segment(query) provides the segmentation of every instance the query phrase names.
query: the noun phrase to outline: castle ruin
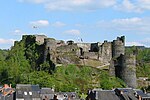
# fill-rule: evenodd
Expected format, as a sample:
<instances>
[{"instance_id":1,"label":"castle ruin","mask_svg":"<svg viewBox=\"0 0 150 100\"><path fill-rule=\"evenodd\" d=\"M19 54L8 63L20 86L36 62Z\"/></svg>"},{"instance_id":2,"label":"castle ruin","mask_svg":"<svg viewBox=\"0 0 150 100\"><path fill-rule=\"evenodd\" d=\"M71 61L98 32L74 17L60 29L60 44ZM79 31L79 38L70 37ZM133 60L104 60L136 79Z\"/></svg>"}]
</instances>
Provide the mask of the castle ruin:
<instances>
[{"instance_id":1,"label":"castle ruin","mask_svg":"<svg viewBox=\"0 0 150 100\"><path fill-rule=\"evenodd\" d=\"M26 35L22 37L25 38L26 38L26 42L29 43L28 41L31 39L31 36L35 38L32 38L32 41L34 41L39 45L42 47L42 54L43 62L47 60L49 60L54 64L73 64L93 66L95 67L100 66L109 65L109 71L110 75L118 77L124 81L127 85L129 87L137 88L136 87L136 56L133 54L129 54L125 53L125 37L123 36L119 37L111 42L105 41L102 43L96 42L98 43L75 43L72 40L65 42L61 40L56 40L52 38L49 38L43 35Z\"/></svg>"}]
</instances>

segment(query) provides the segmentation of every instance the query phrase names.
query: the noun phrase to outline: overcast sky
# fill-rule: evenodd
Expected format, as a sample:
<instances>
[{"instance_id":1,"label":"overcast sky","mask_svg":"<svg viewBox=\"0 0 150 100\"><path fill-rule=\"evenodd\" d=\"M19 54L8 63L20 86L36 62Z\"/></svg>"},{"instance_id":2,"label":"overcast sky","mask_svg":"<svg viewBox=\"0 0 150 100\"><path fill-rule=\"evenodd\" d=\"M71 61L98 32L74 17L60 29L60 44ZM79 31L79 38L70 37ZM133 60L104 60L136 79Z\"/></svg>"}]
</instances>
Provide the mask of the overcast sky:
<instances>
[{"instance_id":1,"label":"overcast sky","mask_svg":"<svg viewBox=\"0 0 150 100\"><path fill-rule=\"evenodd\" d=\"M0 7L0 49L8 49L12 46L15 40L20 40L23 34L45 34L46 36L54 38L60 40L69 40L71 39L77 41L82 38L83 42L102 42L105 40L111 41L118 36L126 35L126 45L142 45L150 47L150 0L1 0Z\"/></svg>"}]
</instances>

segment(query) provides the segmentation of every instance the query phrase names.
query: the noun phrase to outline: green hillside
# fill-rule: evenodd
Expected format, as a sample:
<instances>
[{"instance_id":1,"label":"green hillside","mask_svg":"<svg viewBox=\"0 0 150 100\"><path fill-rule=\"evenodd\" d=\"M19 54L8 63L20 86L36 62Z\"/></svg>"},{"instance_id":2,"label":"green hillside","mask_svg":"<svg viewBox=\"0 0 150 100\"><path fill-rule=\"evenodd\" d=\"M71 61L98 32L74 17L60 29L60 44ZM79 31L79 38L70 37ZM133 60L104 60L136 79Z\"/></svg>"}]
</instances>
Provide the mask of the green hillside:
<instances>
[{"instance_id":1,"label":"green hillside","mask_svg":"<svg viewBox=\"0 0 150 100\"><path fill-rule=\"evenodd\" d=\"M120 87L125 87L125 85L123 81L117 78L110 76L109 75L107 70L97 69L89 66L73 65L63 65L58 67L50 66L54 63L48 59L44 62L43 62L41 57L43 53L41 51L42 45L40 45L34 41L29 41L27 44L24 39L19 42L15 42L15 46L10 49L12 50L0 50L0 83L1 85L7 83L7 84L11 84L14 86L17 84L38 84L42 87L46 87L55 88L56 91L74 91L85 92L89 89L98 88L106 89L110 89ZM137 77L150 77L150 49L146 48L145 49L141 49L134 47L130 48L126 48L126 52L135 52L137 55ZM33 38L35 37L30 37Z\"/></svg>"},{"instance_id":2,"label":"green hillside","mask_svg":"<svg viewBox=\"0 0 150 100\"><path fill-rule=\"evenodd\" d=\"M120 79L113 77L109 76L107 71L96 69L89 66L71 65L67 65L56 67L51 66L52 61L47 60L44 64L41 60L41 58L40 45L39 45L33 41L28 42L30 43L26 43L24 42L26 41L22 40L19 42L15 42L15 46L10 49L12 50L0 50L0 84L11 84L14 86L17 84L38 84L42 87L46 87L55 88L57 92L58 91L72 91L87 92L88 89L96 88L111 89L117 87L125 87L125 85Z\"/></svg>"}]
</instances>

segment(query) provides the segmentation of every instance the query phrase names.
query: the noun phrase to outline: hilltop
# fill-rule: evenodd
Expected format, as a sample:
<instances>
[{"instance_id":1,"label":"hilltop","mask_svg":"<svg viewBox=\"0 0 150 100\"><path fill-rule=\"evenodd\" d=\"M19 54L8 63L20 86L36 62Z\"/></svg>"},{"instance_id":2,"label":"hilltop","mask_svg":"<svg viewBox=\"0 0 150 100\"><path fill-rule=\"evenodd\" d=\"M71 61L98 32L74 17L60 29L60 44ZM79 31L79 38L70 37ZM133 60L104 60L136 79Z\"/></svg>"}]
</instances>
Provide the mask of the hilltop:
<instances>
[{"instance_id":1,"label":"hilltop","mask_svg":"<svg viewBox=\"0 0 150 100\"><path fill-rule=\"evenodd\" d=\"M61 40L56 40L52 38L48 38L43 35L24 35L21 41L16 41L13 47L8 51L1 50L0 55L1 56L0 65L1 72L0 73L1 80L1 84L10 83L14 86L19 83L28 84L26 83L34 84L38 84L43 87L51 87L55 86L57 91L74 91L76 87L81 91L85 91L90 88L98 88L109 89L117 87L125 87L130 85L135 86L138 84L133 84L136 80L136 76L139 77L141 76L148 77L149 73L149 57L150 53L148 48L140 49L139 47L138 52L136 47L129 48L125 48L124 43L125 36L119 37L115 40L111 42L104 41L103 43L95 42L97 43L75 43L72 40L65 42ZM126 73L129 68L132 64L133 72L133 77L127 76L130 72ZM126 65L127 61L131 61L133 63L128 63L129 67ZM129 83L128 84L128 80L134 80ZM134 54L136 50L139 54ZM120 71L125 73L117 73Z\"/></svg>"}]
</instances>

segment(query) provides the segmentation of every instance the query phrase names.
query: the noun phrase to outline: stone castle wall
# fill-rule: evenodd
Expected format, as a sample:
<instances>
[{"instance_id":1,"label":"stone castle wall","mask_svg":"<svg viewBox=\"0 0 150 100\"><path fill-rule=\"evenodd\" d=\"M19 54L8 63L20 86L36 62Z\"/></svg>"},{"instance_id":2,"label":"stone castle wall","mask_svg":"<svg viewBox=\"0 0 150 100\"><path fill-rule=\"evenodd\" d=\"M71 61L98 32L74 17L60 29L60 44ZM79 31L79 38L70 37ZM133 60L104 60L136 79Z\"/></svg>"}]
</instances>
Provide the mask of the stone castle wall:
<instances>
[{"instance_id":1,"label":"stone castle wall","mask_svg":"<svg viewBox=\"0 0 150 100\"><path fill-rule=\"evenodd\" d=\"M91 43L76 43L78 47L83 49L84 52L89 52L91 45Z\"/></svg>"},{"instance_id":2,"label":"stone castle wall","mask_svg":"<svg viewBox=\"0 0 150 100\"><path fill-rule=\"evenodd\" d=\"M56 40L52 38L47 38L45 39L44 40L44 44L45 48L43 48L44 50L44 61L46 61L48 59L53 60L51 61L56 62L56 57L54 56L56 56L55 52L56 48Z\"/></svg>"},{"instance_id":3,"label":"stone castle wall","mask_svg":"<svg viewBox=\"0 0 150 100\"><path fill-rule=\"evenodd\" d=\"M99 52L99 59L104 63L110 63L110 61L112 58L112 46L111 42L107 42L105 41L101 46Z\"/></svg>"},{"instance_id":4,"label":"stone castle wall","mask_svg":"<svg viewBox=\"0 0 150 100\"><path fill-rule=\"evenodd\" d=\"M84 55L85 59L98 59L98 53L96 52L84 52Z\"/></svg>"},{"instance_id":5,"label":"stone castle wall","mask_svg":"<svg viewBox=\"0 0 150 100\"><path fill-rule=\"evenodd\" d=\"M43 46L43 61L45 61L49 60L56 64L59 63L70 64L81 64L79 63L83 61L83 59L90 60L94 60L99 62L102 64L110 64L109 69L110 75L118 77L125 81L129 87L136 87L136 60L135 55L131 54L127 55L126 53L125 55L125 38L124 36L120 37L117 37L117 39L110 42L104 41L104 43L98 43L100 42L94 43L73 43L75 42L71 40L66 43L63 42L65 41L60 40L56 40L52 38L47 38L47 37L43 35L39 35L33 36L34 35L30 35L28 36L23 36L26 42L26 44L28 44L32 42L36 42Z\"/></svg>"},{"instance_id":6,"label":"stone castle wall","mask_svg":"<svg viewBox=\"0 0 150 100\"><path fill-rule=\"evenodd\" d=\"M123 82L127 83L128 87L136 88L137 87L136 76L136 55L132 54L126 54L123 59L124 61L125 62L121 64L123 64L122 67L122 71L121 78L125 81Z\"/></svg>"},{"instance_id":7,"label":"stone castle wall","mask_svg":"<svg viewBox=\"0 0 150 100\"><path fill-rule=\"evenodd\" d=\"M72 52L76 52L78 50L78 46L75 44L71 44L73 45L65 45L57 47L56 51L60 53L66 53L69 52L67 53Z\"/></svg>"}]
</instances>

